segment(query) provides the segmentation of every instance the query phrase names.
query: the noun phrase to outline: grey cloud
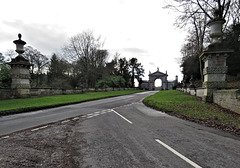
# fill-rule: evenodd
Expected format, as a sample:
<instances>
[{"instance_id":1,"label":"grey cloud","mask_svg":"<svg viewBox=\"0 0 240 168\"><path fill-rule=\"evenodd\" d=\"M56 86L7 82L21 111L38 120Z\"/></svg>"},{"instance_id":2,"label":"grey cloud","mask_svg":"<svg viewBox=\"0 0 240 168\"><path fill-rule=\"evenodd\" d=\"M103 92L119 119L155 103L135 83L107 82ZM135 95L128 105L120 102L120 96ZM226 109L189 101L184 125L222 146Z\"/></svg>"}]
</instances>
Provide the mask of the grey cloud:
<instances>
[{"instance_id":1,"label":"grey cloud","mask_svg":"<svg viewBox=\"0 0 240 168\"><path fill-rule=\"evenodd\" d=\"M13 35L11 33L2 31L0 29L0 35L1 39L0 37L0 42L6 42L8 40L13 38Z\"/></svg>"},{"instance_id":2,"label":"grey cloud","mask_svg":"<svg viewBox=\"0 0 240 168\"><path fill-rule=\"evenodd\" d=\"M154 66L155 66L155 63L153 62L149 62L149 65Z\"/></svg>"},{"instance_id":3,"label":"grey cloud","mask_svg":"<svg viewBox=\"0 0 240 168\"><path fill-rule=\"evenodd\" d=\"M13 21L15 22L3 21L3 24L13 29L17 29L17 32L22 34L22 39L28 43L26 44L32 46L37 49L44 54L50 54L56 50L57 49L61 47L66 40L67 39L67 35L63 28L56 25L47 24L27 23L23 22L25 21L18 20ZM17 39L17 34L12 35L8 34L4 35L8 37L14 38L13 40Z\"/></svg>"},{"instance_id":4,"label":"grey cloud","mask_svg":"<svg viewBox=\"0 0 240 168\"><path fill-rule=\"evenodd\" d=\"M121 51L134 53L135 54L144 54L149 53L147 51L142 49L136 48L125 48L121 49Z\"/></svg>"}]
</instances>

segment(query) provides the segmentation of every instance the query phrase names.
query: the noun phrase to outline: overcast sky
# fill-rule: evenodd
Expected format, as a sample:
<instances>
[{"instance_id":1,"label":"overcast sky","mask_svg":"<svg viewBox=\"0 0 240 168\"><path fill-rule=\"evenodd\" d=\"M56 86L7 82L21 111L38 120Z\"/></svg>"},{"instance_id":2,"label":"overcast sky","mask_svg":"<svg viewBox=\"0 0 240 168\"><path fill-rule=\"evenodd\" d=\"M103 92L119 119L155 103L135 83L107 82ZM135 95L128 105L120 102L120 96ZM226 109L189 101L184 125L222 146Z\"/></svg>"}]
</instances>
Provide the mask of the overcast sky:
<instances>
[{"instance_id":1,"label":"overcast sky","mask_svg":"<svg viewBox=\"0 0 240 168\"><path fill-rule=\"evenodd\" d=\"M186 34L182 31L176 29L173 25L176 13L162 8L164 5L164 0L6 0L1 2L0 17L1 15L0 26L0 52L4 53L9 49L15 49L15 45L11 42L17 39L17 34L22 33L22 40L26 41L28 45L34 47L42 53L50 57L55 52L59 51L68 38L89 29L93 30L96 37L100 35L105 42L104 49L108 50L112 57L117 51L123 57L131 58L135 57L143 64L145 71L145 77L142 79L148 79L149 71L154 72L158 69L162 72L168 72L168 79L173 80L177 74L181 80L182 77L178 63L175 59L180 57L180 49L184 41Z\"/></svg>"}]
</instances>

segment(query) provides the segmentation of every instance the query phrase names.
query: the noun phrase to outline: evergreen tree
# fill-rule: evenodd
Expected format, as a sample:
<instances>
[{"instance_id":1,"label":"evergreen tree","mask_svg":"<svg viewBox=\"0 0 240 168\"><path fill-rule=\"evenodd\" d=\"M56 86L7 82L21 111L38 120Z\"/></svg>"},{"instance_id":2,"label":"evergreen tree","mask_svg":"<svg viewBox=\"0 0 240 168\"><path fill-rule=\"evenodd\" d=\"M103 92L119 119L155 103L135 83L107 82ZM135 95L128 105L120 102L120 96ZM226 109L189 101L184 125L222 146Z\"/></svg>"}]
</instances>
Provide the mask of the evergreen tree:
<instances>
[{"instance_id":1,"label":"evergreen tree","mask_svg":"<svg viewBox=\"0 0 240 168\"><path fill-rule=\"evenodd\" d=\"M144 70L142 65L141 64L140 62L139 64L137 58L132 58L129 60L129 64L131 75L131 87L135 87L134 82L135 77L138 81L138 82L140 81L140 77L143 76L144 76Z\"/></svg>"}]
</instances>

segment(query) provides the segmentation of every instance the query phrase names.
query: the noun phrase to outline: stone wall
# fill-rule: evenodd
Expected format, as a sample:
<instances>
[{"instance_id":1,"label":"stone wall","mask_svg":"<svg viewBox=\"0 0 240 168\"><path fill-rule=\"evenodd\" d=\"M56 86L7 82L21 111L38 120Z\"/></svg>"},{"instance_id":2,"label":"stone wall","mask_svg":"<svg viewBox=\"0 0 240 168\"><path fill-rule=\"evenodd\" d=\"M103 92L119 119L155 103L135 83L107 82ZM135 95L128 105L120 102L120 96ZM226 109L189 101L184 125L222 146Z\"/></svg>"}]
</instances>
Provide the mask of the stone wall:
<instances>
[{"instance_id":1,"label":"stone wall","mask_svg":"<svg viewBox=\"0 0 240 168\"><path fill-rule=\"evenodd\" d=\"M97 89L93 88L85 89L64 89L46 88L33 88L31 89L30 90L30 97L51 96L49 95L60 95L77 94L81 94L84 92L100 92L116 90L133 90L137 88L111 88ZM18 98L22 98L18 95L17 94L16 89L0 89L0 100L11 99Z\"/></svg>"},{"instance_id":2,"label":"stone wall","mask_svg":"<svg viewBox=\"0 0 240 168\"><path fill-rule=\"evenodd\" d=\"M240 114L240 90L238 89L233 89L231 90L217 90L213 92L213 102L223 107L231 110Z\"/></svg>"},{"instance_id":3,"label":"stone wall","mask_svg":"<svg viewBox=\"0 0 240 168\"><path fill-rule=\"evenodd\" d=\"M228 90L214 90L213 93L213 103L215 103L225 108L240 114L240 90L238 89L230 89ZM177 88L177 90L183 91L195 96L202 97L204 96L204 88Z\"/></svg>"},{"instance_id":4,"label":"stone wall","mask_svg":"<svg viewBox=\"0 0 240 168\"><path fill-rule=\"evenodd\" d=\"M0 89L0 100L9 99L16 97L14 95L14 90L12 89Z\"/></svg>"},{"instance_id":5,"label":"stone wall","mask_svg":"<svg viewBox=\"0 0 240 168\"><path fill-rule=\"evenodd\" d=\"M184 92L186 92L190 94L191 95L201 97L204 95L204 89L202 88L177 88L177 90Z\"/></svg>"},{"instance_id":6,"label":"stone wall","mask_svg":"<svg viewBox=\"0 0 240 168\"><path fill-rule=\"evenodd\" d=\"M72 94L80 94L84 91L78 89L72 90L65 89L61 89L45 88L32 88L34 89L30 89L30 93L31 97L47 96L50 95L57 95Z\"/></svg>"},{"instance_id":7,"label":"stone wall","mask_svg":"<svg viewBox=\"0 0 240 168\"><path fill-rule=\"evenodd\" d=\"M204 89L202 88L197 88L196 91L196 96L201 97L203 97L204 93Z\"/></svg>"}]
</instances>

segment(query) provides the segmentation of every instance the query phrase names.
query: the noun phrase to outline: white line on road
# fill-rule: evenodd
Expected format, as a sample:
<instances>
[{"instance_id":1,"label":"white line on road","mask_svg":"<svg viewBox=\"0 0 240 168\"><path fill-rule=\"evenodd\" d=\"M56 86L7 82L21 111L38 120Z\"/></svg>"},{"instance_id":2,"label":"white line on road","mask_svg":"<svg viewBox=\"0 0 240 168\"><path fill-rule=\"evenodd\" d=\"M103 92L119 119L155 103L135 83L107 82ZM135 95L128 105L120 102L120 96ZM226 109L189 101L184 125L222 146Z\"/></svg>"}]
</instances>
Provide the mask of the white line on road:
<instances>
[{"instance_id":1,"label":"white line on road","mask_svg":"<svg viewBox=\"0 0 240 168\"><path fill-rule=\"evenodd\" d=\"M0 139L5 139L9 138L9 136L5 136Z\"/></svg>"},{"instance_id":2,"label":"white line on road","mask_svg":"<svg viewBox=\"0 0 240 168\"><path fill-rule=\"evenodd\" d=\"M36 128L31 130L32 132L35 131L39 130L39 128Z\"/></svg>"},{"instance_id":3,"label":"white line on road","mask_svg":"<svg viewBox=\"0 0 240 168\"><path fill-rule=\"evenodd\" d=\"M76 117L72 119L74 121L79 119L79 117Z\"/></svg>"},{"instance_id":4,"label":"white line on road","mask_svg":"<svg viewBox=\"0 0 240 168\"><path fill-rule=\"evenodd\" d=\"M200 168L202 167L198 165L192 161L181 154L169 146L164 143L158 139L155 139L157 142L166 148L179 157L185 161L190 164L194 167L196 168Z\"/></svg>"},{"instance_id":5,"label":"white line on road","mask_svg":"<svg viewBox=\"0 0 240 168\"><path fill-rule=\"evenodd\" d=\"M95 116L88 116L90 117L85 117L88 119L93 117Z\"/></svg>"},{"instance_id":6,"label":"white line on road","mask_svg":"<svg viewBox=\"0 0 240 168\"><path fill-rule=\"evenodd\" d=\"M49 125L44 125L46 126L39 127L31 130L32 132L37 131L41 129L47 128L48 126Z\"/></svg>"},{"instance_id":7,"label":"white line on road","mask_svg":"<svg viewBox=\"0 0 240 168\"><path fill-rule=\"evenodd\" d=\"M45 126L43 126L38 129L43 129L49 127L47 125Z\"/></svg>"},{"instance_id":8,"label":"white line on road","mask_svg":"<svg viewBox=\"0 0 240 168\"><path fill-rule=\"evenodd\" d=\"M63 124L69 122L71 120L66 120L64 121L60 122Z\"/></svg>"},{"instance_id":9,"label":"white line on road","mask_svg":"<svg viewBox=\"0 0 240 168\"><path fill-rule=\"evenodd\" d=\"M134 124L132 122L120 114L114 110L110 110L119 116L126 121L131 124Z\"/></svg>"},{"instance_id":10,"label":"white line on road","mask_svg":"<svg viewBox=\"0 0 240 168\"><path fill-rule=\"evenodd\" d=\"M139 93L135 93L139 95L143 94L147 94L149 92L141 92Z\"/></svg>"}]
</instances>

